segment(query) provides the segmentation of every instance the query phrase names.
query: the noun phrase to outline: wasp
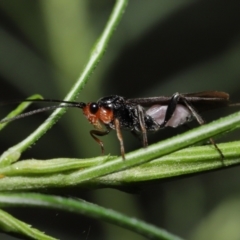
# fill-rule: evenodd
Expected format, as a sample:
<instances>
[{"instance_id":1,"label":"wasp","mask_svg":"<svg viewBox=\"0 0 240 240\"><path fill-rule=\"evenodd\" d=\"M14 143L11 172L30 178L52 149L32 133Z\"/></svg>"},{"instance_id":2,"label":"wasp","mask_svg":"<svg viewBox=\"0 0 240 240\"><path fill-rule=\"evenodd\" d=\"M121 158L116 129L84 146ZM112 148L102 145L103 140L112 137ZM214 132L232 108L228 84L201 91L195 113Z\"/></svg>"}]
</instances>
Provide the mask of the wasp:
<instances>
[{"instance_id":1,"label":"wasp","mask_svg":"<svg viewBox=\"0 0 240 240\"><path fill-rule=\"evenodd\" d=\"M11 121L41 112L58 108L80 108L87 119L94 127L94 129L90 131L90 135L100 146L103 155L104 151L104 143L97 137L107 135L111 130L115 130L120 144L120 150L122 158L125 159L125 154L124 143L122 135L122 130L128 130L135 136L141 139L143 147L147 147L148 143L147 132L154 132L167 127L175 128L179 126L187 123L195 119L202 126L205 122L199 113L204 111L222 107L229 106L229 94L224 92L216 91L202 91L204 92L188 93L181 94L177 92L170 96L163 96L140 98L132 98L128 99L118 95L112 95L100 98L98 101L86 103L83 102L67 101L51 99L37 99L33 100L27 99L21 102L40 102L61 103L57 105L45 107L28 112L9 119L3 119L0 123ZM221 151L211 137L210 141L219 153L222 159L224 157Z\"/></svg>"}]
</instances>

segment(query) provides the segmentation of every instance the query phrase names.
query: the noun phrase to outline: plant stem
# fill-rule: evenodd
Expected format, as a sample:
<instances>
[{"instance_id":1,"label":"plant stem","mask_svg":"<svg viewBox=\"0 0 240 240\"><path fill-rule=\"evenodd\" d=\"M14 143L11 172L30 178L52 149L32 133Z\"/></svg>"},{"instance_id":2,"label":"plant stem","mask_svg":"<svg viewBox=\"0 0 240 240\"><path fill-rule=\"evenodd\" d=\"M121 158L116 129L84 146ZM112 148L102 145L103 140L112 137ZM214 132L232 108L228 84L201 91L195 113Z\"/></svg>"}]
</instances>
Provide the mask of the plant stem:
<instances>
[{"instance_id":1,"label":"plant stem","mask_svg":"<svg viewBox=\"0 0 240 240\"><path fill-rule=\"evenodd\" d=\"M84 86L88 80L93 71L96 67L98 63L101 59L104 53L116 27L120 21L129 0L117 0L115 5L103 32L98 40L94 46L87 64L77 81L70 91L64 99L66 101L71 101L75 99L79 92ZM6 166L11 164L12 162L17 161L23 151L24 151L46 133L46 131L50 129L67 110L63 108L58 108L52 113L50 117L31 134L25 139L21 142L5 151L0 158L0 166Z\"/></svg>"},{"instance_id":2,"label":"plant stem","mask_svg":"<svg viewBox=\"0 0 240 240\"><path fill-rule=\"evenodd\" d=\"M98 187L104 185L119 185L126 183L145 181L186 174L209 170L239 164L240 162L240 141L236 142L218 145L225 157L222 161L218 152L212 145L201 147L189 148L172 155L164 158L159 158L165 155L201 141L208 139L211 137L224 132L233 130L240 127L240 112L229 116L208 124L202 126L185 133L149 146L147 149L141 149L130 153L126 155L127 158L124 162L120 157L112 159L106 158L87 159L83 162L69 159L49 160L44 162L32 161L20 162L4 168L0 172L2 178L0 180L0 189L3 191L24 190L55 187L78 186L82 185L85 186L92 185ZM148 162L154 160L147 165L142 165L135 169L129 169L135 166ZM96 178L106 176L99 180ZM117 173L111 176L107 174ZM90 165L95 162L94 166ZM121 170L128 169L125 171Z\"/></svg>"},{"instance_id":3,"label":"plant stem","mask_svg":"<svg viewBox=\"0 0 240 240\"><path fill-rule=\"evenodd\" d=\"M0 210L0 226L1 230L4 230L5 232L25 236L23 237L27 237L31 239L52 240L56 240L58 239L48 236L42 232L37 229L32 228L30 225L23 222L15 218L6 212L2 210Z\"/></svg>"},{"instance_id":4,"label":"plant stem","mask_svg":"<svg viewBox=\"0 0 240 240\"><path fill-rule=\"evenodd\" d=\"M0 206L5 207L20 207L24 206L31 207L41 207L57 209L64 210L71 212L83 214L94 218L103 220L110 223L120 226L138 233L150 239L175 240L180 240L180 238L174 235L169 233L165 230L154 226L139 220L135 218L132 218L112 210L101 207L95 204L80 200L76 200L60 197L44 195L45 194L20 193L16 194L0 193Z\"/></svg>"}]
</instances>

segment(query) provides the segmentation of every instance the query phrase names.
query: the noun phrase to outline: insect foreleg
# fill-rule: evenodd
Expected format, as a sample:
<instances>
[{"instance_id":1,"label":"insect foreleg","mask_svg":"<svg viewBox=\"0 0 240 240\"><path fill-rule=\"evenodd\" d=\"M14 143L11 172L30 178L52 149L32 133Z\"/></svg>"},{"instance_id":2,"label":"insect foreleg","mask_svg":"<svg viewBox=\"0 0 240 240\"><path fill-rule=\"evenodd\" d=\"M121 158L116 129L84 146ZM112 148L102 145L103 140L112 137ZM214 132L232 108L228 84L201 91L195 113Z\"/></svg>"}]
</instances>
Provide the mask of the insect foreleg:
<instances>
[{"instance_id":1,"label":"insect foreleg","mask_svg":"<svg viewBox=\"0 0 240 240\"><path fill-rule=\"evenodd\" d=\"M106 135L110 132L109 130L103 131L96 130L92 130L91 129L90 134L95 141L99 144L101 148L102 154L104 154L104 145L102 141L94 135L100 136L104 136Z\"/></svg>"}]
</instances>

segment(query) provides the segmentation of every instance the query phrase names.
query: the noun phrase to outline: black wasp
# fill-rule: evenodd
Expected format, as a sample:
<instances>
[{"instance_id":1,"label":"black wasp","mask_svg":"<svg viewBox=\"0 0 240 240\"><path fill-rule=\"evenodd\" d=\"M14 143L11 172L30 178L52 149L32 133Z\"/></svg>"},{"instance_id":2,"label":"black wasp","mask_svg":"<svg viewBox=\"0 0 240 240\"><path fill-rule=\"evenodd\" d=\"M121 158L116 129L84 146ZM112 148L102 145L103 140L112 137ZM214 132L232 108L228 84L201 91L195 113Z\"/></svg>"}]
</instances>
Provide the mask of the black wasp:
<instances>
[{"instance_id":1,"label":"black wasp","mask_svg":"<svg viewBox=\"0 0 240 240\"><path fill-rule=\"evenodd\" d=\"M205 123L199 112L230 105L229 104L229 94L217 91L203 91L205 92L190 93L184 94L176 93L169 97L161 96L157 97L139 98L129 99L116 95L101 98L96 102L90 102L90 103L66 101L50 99L39 99L33 100L27 99L21 102L54 102L60 103L60 105L41 108L30 112L24 113L13 118L7 119L3 119L0 123L14 120L41 112L58 108L67 108L72 107L77 108L81 108L88 121L96 128L89 133L100 146L103 154L104 152L104 146L102 141L96 136L103 136L108 134L112 129L116 131L120 146L122 158L125 159L125 153L123 140L121 132L122 129L129 130L136 136L141 137L144 147L148 146L147 132L155 132L166 127L172 127L174 128L193 120L195 118L200 125ZM223 154L212 139L210 139L211 143L215 146L223 159Z\"/></svg>"}]
</instances>

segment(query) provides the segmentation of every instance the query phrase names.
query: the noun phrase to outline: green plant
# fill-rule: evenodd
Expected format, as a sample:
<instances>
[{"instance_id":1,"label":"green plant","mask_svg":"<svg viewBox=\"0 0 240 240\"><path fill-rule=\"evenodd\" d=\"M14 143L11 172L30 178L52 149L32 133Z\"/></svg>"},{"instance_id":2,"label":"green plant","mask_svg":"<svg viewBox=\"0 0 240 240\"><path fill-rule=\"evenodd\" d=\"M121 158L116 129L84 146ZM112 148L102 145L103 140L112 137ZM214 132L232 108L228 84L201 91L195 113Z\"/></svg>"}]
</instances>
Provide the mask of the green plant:
<instances>
[{"instance_id":1,"label":"green plant","mask_svg":"<svg viewBox=\"0 0 240 240\"><path fill-rule=\"evenodd\" d=\"M240 141L232 142L218 145L225 157L222 162L217 151L211 146L185 148L213 137L240 128L240 114L236 113L232 115L195 129L188 132L152 145L145 149L137 150L126 155L127 159L123 162L120 157L108 156L97 157L92 159L81 159L63 158L44 160L38 160L30 159L17 162L23 152L39 139L64 113L64 109L57 109L38 129L21 142L4 152L0 159L1 172L0 187L0 203L1 207L32 206L60 209L83 214L125 227L152 239L181 239L161 229L140 221L86 202L51 195L24 193L15 193L15 191L22 191L69 187L74 186L80 188L96 188L103 187L124 188L128 185L135 184L140 185L145 182L193 173L222 168L240 163ZM74 100L89 78L98 63L102 57L108 43L127 5L127 1L118 0L111 15L104 31L92 50L90 58L80 77L64 100ZM45 235L14 218L5 212L1 210L2 230L8 232L22 234L34 239L55 239ZM23 106L19 106L13 114L18 115Z\"/></svg>"}]
</instances>

